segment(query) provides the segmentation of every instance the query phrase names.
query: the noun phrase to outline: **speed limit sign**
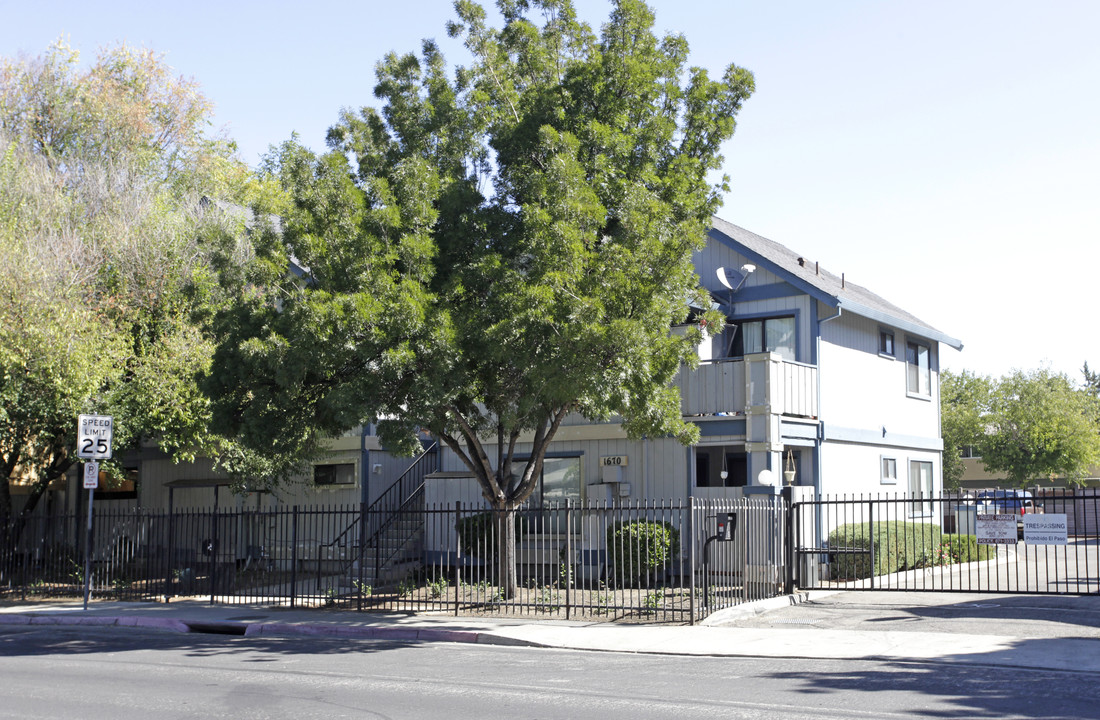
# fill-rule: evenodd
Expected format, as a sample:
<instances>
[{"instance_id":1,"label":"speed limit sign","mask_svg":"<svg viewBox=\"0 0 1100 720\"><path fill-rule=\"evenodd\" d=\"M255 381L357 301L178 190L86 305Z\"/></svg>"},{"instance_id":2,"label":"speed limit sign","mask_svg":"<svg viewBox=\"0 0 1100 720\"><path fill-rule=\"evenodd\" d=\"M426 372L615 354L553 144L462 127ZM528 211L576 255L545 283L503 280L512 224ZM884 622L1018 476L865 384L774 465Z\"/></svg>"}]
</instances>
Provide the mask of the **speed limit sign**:
<instances>
[{"instance_id":1,"label":"speed limit sign","mask_svg":"<svg viewBox=\"0 0 1100 720\"><path fill-rule=\"evenodd\" d=\"M77 433L77 457L83 459L108 459L112 458L113 417L104 415L79 415Z\"/></svg>"}]
</instances>

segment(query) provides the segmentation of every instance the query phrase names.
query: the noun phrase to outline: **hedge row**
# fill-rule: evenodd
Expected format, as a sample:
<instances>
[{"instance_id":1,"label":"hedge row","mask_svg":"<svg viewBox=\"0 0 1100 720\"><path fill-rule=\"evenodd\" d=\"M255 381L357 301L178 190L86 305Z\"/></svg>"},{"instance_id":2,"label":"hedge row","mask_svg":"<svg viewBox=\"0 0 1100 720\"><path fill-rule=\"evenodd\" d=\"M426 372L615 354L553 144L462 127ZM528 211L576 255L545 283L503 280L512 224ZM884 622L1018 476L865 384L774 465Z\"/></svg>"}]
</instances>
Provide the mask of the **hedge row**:
<instances>
[{"instance_id":1,"label":"hedge row","mask_svg":"<svg viewBox=\"0 0 1100 720\"><path fill-rule=\"evenodd\" d=\"M847 524L837 528L829 535L829 547L832 551L833 577L837 579L859 579L920 568L989 559L997 554L995 546L979 545L974 535L942 534L940 527L923 523L900 522L876 523L873 533L868 523ZM872 549L874 561L873 570L871 565Z\"/></svg>"}]
</instances>

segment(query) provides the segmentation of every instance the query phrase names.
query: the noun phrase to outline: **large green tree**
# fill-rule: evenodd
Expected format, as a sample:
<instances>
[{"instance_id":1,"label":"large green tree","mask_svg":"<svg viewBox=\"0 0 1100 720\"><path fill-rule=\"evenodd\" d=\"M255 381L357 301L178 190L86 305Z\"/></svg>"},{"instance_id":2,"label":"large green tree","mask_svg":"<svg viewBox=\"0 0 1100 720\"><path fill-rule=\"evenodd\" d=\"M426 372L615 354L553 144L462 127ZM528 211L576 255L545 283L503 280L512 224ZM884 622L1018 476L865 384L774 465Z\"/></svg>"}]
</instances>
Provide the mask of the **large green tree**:
<instances>
[{"instance_id":1,"label":"large green tree","mask_svg":"<svg viewBox=\"0 0 1100 720\"><path fill-rule=\"evenodd\" d=\"M731 64L719 79L688 65L688 43L680 35L654 36L652 10L637 0L618 1L598 34L578 19L570 0L499 0L502 26L491 27L481 6L460 0L448 33L462 40L473 61L451 74L435 43L425 42L420 56L390 54L377 65L379 110L346 111L329 133L330 152L318 157L291 141L271 158L271 168L294 200L279 230L262 237L241 303L223 316L210 389L223 430L269 456L302 459L318 451L319 439L374 416L386 445L411 451L418 429L436 434L476 477L489 504L502 512L501 577L506 593L515 588L514 512L536 488L547 448L569 412L597 421L620 415L629 434L697 439L697 429L683 421L673 380L683 363L693 363L700 330L678 335L669 329L686 318L689 299L704 300L693 272L692 253L701 247L727 182L710 178L721 166L720 145L734 133L736 114L753 89L752 74ZM304 270L300 278L283 269L293 260ZM720 328L722 319L712 312L706 325ZM522 466L516 459L519 444L526 443Z\"/></svg>"},{"instance_id":2,"label":"large green tree","mask_svg":"<svg viewBox=\"0 0 1100 720\"><path fill-rule=\"evenodd\" d=\"M1100 399L1076 387L1067 376L1043 368L1030 372L1017 371L1001 379L996 385L991 396L988 419L989 432L981 445L982 461L988 471L1005 472L1007 481L1017 485L1057 476L1072 481L1082 480L1090 467L1100 463Z\"/></svg>"},{"instance_id":3,"label":"large green tree","mask_svg":"<svg viewBox=\"0 0 1100 720\"><path fill-rule=\"evenodd\" d=\"M74 464L76 414L94 411L116 415L115 453L152 436L177 459L215 450L224 442L209 432L209 403L195 381L208 367L213 345L201 332L196 313L211 303L216 286L210 259L243 224L201 203L203 193L244 201L258 194L258 187L228 141L209 133L210 106L192 81L176 78L158 55L121 46L104 50L84 69L75 51L60 42L40 57L0 60L0 260L6 269L0 281L0 528L8 528L13 509L12 485L27 493L14 528L15 535L52 482Z\"/></svg>"},{"instance_id":4,"label":"large green tree","mask_svg":"<svg viewBox=\"0 0 1100 720\"><path fill-rule=\"evenodd\" d=\"M1100 462L1100 398L1085 389L1077 388L1067 376L1044 368L1031 371L1017 371L996 380L964 372L958 375L945 371L941 376L941 392L945 482L956 484L962 470L958 451L967 445L974 448L987 472L1003 473L1009 483L1020 486L1030 482L1057 477L1073 482L1085 477L1089 469Z\"/></svg>"},{"instance_id":5,"label":"large green tree","mask_svg":"<svg viewBox=\"0 0 1100 720\"><path fill-rule=\"evenodd\" d=\"M943 480L945 488L958 489L964 470L961 453L967 448L978 448L984 440L986 433L986 418L988 414L992 380L965 370L958 374L945 369L940 374L941 421L943 442Z\"/></svg>"}]
</instances>

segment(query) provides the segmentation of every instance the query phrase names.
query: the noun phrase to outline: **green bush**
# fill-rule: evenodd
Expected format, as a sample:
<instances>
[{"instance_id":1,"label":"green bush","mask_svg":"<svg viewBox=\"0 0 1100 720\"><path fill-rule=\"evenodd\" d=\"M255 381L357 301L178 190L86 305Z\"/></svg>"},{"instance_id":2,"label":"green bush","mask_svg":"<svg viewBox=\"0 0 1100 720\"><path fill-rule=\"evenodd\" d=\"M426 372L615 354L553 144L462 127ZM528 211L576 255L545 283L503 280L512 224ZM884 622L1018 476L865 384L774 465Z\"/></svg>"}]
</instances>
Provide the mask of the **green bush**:
<instances>
[{"instance_id":1,"label":"green bush","mask_svg":"<svg viewBox=\"0 0 1100 720\"><path fill-rule=\"evenodd\" d=\"M492 511L487 511L463 517L456 522L456 529L459 545L463 554L488 560L496 556L498 544L497 537L497 524L500 513ZM522 539L527 533L527 519L523 513L516 511L516 540Z\"/></svg>"},{"instance_id":2,"label":"green bush","mask_svg":"<svg viewBox=\"0 0 1100 720\"><path fill-rule=\"evenodd\" d=\"M470 556L494 555L496 546L496 519L494 514L490 512L484 512L460 518L455 524L459 546L463 554Z\"/></svg>"},{"instance_id":3,"label":"green bush","mask_svg":"<svg viewBox=\"0 0 1100 720\"><path fill-rule=\"evenodd\" d=\"M636 583L666 567L671 560L679 554L679 531L667 522L636 521L618 523L609 527L607 531L607 546L610 572L620 585Z\"/></svg>"},{"instance_id":4,"label":"green bush","mask_svg":"<svg viewBox=\"0 0 1100 720\"><path fill-rule=\"evenodd\" d=\"M941 543L941 531L938 526L921 523L899 522L875 523L873 534L868 523L856 523L840 526L830 533L828 541L830 549L840 550L844 549L873 550L874 567L871 566L871 553L851 553L837 552L833 557L833 578L859 579L932 565Z\"/></svg>"},{"instance_id":5,"label":"green bush","mask_svg":"<svg viewBox=\"0 0 1100 720\"><path fill-rule=\"evenodd\" d=\"M988 560L996 557L996 545L978 545L976 535L943 534L937 556L938 564L949 564L964 563L979 560Z\"/></svg>"}]
</instances>

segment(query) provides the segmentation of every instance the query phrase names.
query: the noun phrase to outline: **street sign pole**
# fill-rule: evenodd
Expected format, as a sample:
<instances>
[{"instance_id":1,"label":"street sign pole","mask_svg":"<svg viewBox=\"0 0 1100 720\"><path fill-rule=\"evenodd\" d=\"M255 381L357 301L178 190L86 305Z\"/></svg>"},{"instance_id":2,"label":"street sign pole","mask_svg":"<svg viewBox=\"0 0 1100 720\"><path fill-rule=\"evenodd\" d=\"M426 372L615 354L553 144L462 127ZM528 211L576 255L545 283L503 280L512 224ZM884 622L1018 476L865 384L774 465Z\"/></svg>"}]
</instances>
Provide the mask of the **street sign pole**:
<instances>
[{"instance_id":1,"label":"street sign pole","mask_svg":"<svg viewBox=\"0 0 1100 720\"><path fill-rule=\"evenodd\" d=\"M83 486L89 490L88 500L87 533L85 545L84 572L84 610L87 610L90 597L91 553L93 538L93 512L94 492L98 485L99 464L95 460L84 463Z\"/></svg>"},{"instance_id":2,"label":"street sign pole","mask_svg":"<svg viewBox=\"0 0 1100 720\"><path fill-rule=\"evenodd\" d=\"M85 545L83 609L87 612L90 596L91 554L91 548L93 540L93 514L94 488L89 488L88 500L87 533Z\"/></svg>"},{"instance_id":3,"label":"street sign pole","mask_svg":"<svg viewBox=\"0 0 1100 720\"><path fill-rule=\"evenodd\" d=\"M108 459L112 458L113 416L79 415L77 426L77 457L89 461L84 463L84 488L89 490L88 500L87 533L85 547L84 570L84 595L83 608L87 610L90 597L91 564L93 540L93 512L94 492L98 485L99 459Z\"/></svg>"}]
</instances>

